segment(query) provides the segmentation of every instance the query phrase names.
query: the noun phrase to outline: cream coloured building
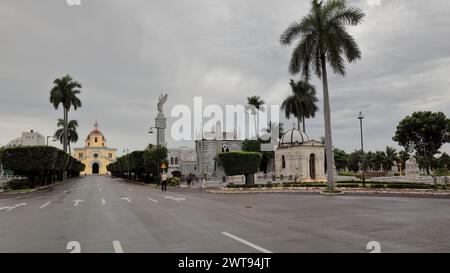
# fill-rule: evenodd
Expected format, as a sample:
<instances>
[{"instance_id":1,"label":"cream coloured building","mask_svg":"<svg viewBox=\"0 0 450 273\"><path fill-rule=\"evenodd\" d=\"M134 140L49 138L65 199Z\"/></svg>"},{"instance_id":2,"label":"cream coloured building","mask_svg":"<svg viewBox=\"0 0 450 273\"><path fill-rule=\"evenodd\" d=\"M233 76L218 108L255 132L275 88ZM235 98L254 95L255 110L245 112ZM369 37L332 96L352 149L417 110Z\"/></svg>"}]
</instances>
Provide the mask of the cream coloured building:
<instances>
[{"instance_id":1,"label":"cream coloured building","mask_svg":"<svg viewBox=\"0 0 450 273\"><path fill-rule=\"evenodd\" d=\"M275 153L275 168L277 177L292 177L304 182L319 182L326 181L325 170L325 147L321 142L309 139L309 137L303 132L296 129L293 129L286 132L282 137Z\"/></svg>"},{"instance_id":2,"label":"cream coloured building","mask_svg":"<svg viewBox=\"0 0 450 273\"><path fill-rule=\"evenodd\" d=\"M73 157L85 164L86 167L84 172L81 174L108 174L106 167L107 165L116 161L117 154L117 149L113 148L108 148L106 145L106 139L102 133L98 128L97 122L93 131L91 131L85 140L85 148L75 148L73 152Z\"/></svg>"}]
</instances>

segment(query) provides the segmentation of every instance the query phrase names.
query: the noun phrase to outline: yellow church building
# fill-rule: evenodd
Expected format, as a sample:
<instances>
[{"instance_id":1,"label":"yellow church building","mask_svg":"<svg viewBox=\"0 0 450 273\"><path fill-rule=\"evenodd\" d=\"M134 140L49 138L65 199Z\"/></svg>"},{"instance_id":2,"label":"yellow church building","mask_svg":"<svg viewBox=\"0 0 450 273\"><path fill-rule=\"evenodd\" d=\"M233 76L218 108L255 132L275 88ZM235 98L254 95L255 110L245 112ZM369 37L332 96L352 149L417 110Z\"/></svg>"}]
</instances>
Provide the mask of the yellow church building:
<instances>
[{"instance_id":1,"label":"yellow church building","mask_svg":"<svg viewBox=\"0 0 450 273\"><path fill-rule=\"evenodd\" d=\"M108 174L106 167L107 165L116 161L116 157L117 149L111 148L106 147L106 139L98 128L98 124L95 122L95 127L93 131L91 131L85 140L85 148L75 148L73 152L73 157L85 164L86 168L82 175L87 174L89 175L94 174Z\"/></svg>"}]
</instances>

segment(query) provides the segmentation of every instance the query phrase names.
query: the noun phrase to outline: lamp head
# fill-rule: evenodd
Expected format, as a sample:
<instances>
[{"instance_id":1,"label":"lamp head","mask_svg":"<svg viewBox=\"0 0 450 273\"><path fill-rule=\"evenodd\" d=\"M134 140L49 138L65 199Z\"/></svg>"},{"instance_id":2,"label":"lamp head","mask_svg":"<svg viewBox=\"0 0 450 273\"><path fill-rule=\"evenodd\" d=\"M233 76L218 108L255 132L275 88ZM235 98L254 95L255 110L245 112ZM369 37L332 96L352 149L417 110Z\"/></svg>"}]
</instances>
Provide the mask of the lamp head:
<instances>
[{"instance_id":1,"label":"lamp head","mask_svg":"<svg viewBox=\"0 0 450 273\"><path fill-rule=\"evenodd\" d=\"M362 112L360 110L358 117L359 121L360 120L364 119L364 116Z\"/></svg>"}]
</instances>

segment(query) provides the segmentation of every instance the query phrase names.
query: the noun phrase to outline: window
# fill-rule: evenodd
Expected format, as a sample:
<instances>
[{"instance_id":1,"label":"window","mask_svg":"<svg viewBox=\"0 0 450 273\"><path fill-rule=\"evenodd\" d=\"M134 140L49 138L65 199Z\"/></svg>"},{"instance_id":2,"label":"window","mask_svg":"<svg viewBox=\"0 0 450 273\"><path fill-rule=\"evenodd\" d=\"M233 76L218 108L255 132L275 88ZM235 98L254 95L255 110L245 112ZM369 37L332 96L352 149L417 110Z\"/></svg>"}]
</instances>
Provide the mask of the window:
<instances>
[{"instance_id":1,"label":"window","mask_svg":"<svg viewBox=\"0 0 450 273\"><path fill-rule=\"evenodd\" d=\"M179 164L178 163L178 157L175 157L175 165Z\"/></svg>"},{"instance_id":2,"label":"window","mask_svg":"<svg viewBox=\"0 0 450 273\"><path fill-rule=\"evenodd\" d=\"M99 157L98 153L94 153L93 156L94 158L98 158Z\"/></svg>"},{"instance_id":3,"label":"window","mask_svg":"<svg viewBox=\"0 0 450 273\"><path fill-rule=\"evenodd\" d=\"M79 153L79 158L83 158L83 153Z\"/></svg>"},{"instance_id":4,"label":"window","mask_svg":"<svg viewBox=\"0 0 450 273\"><path fill-rule=\"evenodd\" d=\"M285 169L286 167L286 160L284 155L282 155L282 169Z\"/></svg>"},{"instance_id":5,"label":"window","mask_svg":"<svg viewBox=\"0 0 450 273\"><path fill-rule=\"evenodd\" d=\"M170 164L173 165L174 163L174 159L172 156L170 159Z\"/></svg>"},{"instance_id":6,"label":"window","mask_svg":"<svg viewBox=\"0 0 450 273\"><path fill-rule=\"evenodd\" d=\"M94 142L97 143L98 142L98 138L96 137L95 136Z\"/></svg>"},{"instance_id":7,"label":"window","mask_svg":"<svg viewBox=\"0 0 450 273\"><path fill-rule=\"evenodd\" d=\"M113 157L112 153L109 153L108 156L110 159Z\"/></svg>"}]
</instances>

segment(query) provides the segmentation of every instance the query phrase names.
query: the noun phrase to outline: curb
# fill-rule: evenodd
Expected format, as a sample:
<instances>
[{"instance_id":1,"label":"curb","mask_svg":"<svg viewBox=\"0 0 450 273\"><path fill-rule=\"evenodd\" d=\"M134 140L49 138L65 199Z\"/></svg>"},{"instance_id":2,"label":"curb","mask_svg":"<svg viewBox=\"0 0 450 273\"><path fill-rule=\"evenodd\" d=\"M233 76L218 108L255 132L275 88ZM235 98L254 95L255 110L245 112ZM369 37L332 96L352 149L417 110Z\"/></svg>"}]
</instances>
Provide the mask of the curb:
<instances>
[{"instance_id":1,"label":"curb","mask_svg":"<svg viewBox=\"0 0 450 273\"><path fill-rule=\"evenodd\" d=\"M303 190L284 188L285 189L273 190L275 189L267 190L235 190L213 189L204 190L204 192L212 194L259 194L282 193L293 193L311 195L336 196L348 195L355 196L375 196L398 197L406 197L425 198L429 198L450 199L450 191L442 192L401 192L397 191L393 192L381 191L350 191L347 189L341 193L327 193L319 189Z\"/></svg>"}]
</instances>

